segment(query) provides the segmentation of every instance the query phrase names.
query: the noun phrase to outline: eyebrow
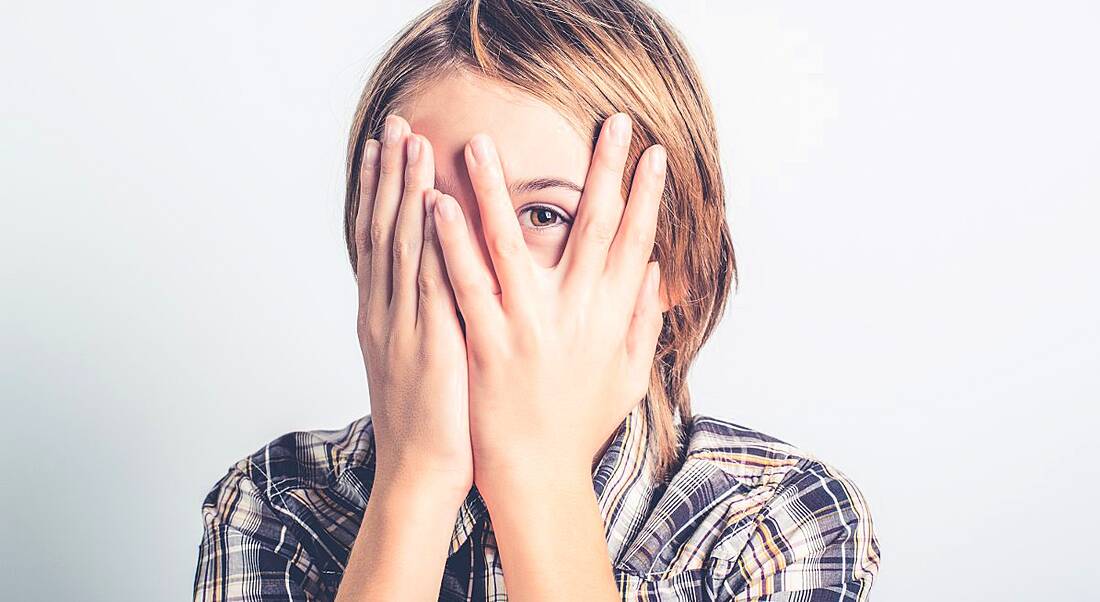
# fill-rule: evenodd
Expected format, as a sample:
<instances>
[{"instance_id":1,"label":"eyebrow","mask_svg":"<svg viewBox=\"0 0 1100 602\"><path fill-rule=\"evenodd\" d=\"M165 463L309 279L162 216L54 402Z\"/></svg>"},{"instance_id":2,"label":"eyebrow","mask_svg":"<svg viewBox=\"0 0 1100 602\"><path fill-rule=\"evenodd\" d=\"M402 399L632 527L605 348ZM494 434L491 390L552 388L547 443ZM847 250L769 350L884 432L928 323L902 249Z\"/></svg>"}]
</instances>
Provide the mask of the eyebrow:
<instances>
[{"instance_id":1,"label":"eyebrow","mask_svg":"<svg viewBox=\"0 0 1100 602\"><path fill-rule=\"evenodd\" d=\"M538 178L524 179L508 184L507 189L512 196L551 188L563 188L583 194L583 188L574 182L563 178L553 177L540 177ZM436 188L440 190L446 190L453 194L456 187L455 181L445 176L436 174Z\"/></svg>"}]
</instances>

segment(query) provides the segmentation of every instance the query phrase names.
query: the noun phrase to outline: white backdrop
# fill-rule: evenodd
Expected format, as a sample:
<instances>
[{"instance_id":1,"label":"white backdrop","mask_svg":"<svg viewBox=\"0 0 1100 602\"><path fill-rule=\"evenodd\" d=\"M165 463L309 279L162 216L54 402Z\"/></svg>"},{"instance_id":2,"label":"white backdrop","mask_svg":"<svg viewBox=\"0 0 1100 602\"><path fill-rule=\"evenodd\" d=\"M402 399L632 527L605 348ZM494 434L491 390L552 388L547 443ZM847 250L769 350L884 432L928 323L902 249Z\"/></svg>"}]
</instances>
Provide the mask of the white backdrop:
<instances>
[{"instance_id":1,"label":"white backdrop","mask_svg":"<svg viewBox=\"0 0 1100 602\"><path fill-rule=\"evenodd\" d=\"M1078 599L1096 595L1086 576L1098 532L1090 514L1097 496L1097 401L1100 396L1099 244L1100 158L1098 10L1093 2L658 2L693 48L718 109L742 288L693 371L695 410L748 425L813 451L853 477L869 501L884 556L872 598L885 601ZM3 404L2 566L6 600L183 600L189 597L201 527L199 505L208 488L239 458L290 429L339 428L369 410L354 329L355 293L341 238L343 158L353 106L370 67L392 34L427 3L330 2L305 8L291 2L102 3L6 1L0 9L0 220L0 398Z\"/></svg>"}]
</instances>

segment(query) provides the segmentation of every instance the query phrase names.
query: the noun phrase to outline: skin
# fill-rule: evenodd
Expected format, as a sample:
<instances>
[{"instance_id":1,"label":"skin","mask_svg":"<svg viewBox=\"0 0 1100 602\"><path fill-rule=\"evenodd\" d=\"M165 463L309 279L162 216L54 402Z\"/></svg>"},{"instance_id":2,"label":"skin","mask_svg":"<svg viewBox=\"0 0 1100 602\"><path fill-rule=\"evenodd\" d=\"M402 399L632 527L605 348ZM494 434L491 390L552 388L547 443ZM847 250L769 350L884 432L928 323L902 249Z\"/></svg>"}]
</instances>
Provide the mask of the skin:
<instances>
[{"instance_id":1,"label":"skin","mask_svg":"<svg viewBox=\"0 0 1100 602\"><path fill-rule=\"evenodd\" d=\"M595 150L550 106L498 83L460 72L435 81L388 119L382 141L368 141L356 227L360 303L358 328L369 382L377 458L375 483L336 600L436 600L455 516L471 485L476 484L490 513L510 597L519 600L619 600L592 482L592 470L618 424L644 397L667 299L660 288L658 264L649 261L665 174L664 149L654 145L644 152L625 200L620 190L629 141L630 119L619 113L604 122ZM555 179L550 187L531 186L537 180Z\"/></svg>"}]
</instances>

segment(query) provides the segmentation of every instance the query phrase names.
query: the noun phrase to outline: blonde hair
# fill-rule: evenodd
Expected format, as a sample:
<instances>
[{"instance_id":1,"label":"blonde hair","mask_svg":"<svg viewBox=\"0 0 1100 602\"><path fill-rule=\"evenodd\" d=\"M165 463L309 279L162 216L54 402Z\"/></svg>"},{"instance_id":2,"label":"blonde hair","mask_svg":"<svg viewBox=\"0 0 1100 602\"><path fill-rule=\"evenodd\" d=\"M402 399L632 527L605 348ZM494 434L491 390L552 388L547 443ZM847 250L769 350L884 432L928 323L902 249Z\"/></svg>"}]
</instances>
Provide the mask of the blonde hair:
<instances>
[{"instance_id":1,"label":"blonde hair","mask_svg":"<svg viewBox=\"0 0 1100 602\"><path fill-rule=\"evenodd\" d=\"M353 228L358 204L358 177L366 140L379 137L385 116L416 93L420 85L457 68L507 83L549 104L569 119L594 145L601 122L616 111L628 112L633 121L633 137L623 184L624 199L637 161L643 149L658 143L666 148L668 169L652 259L660 261L662 281L675 305L666 313L644 406L655 479L667 480L683 460L682 430L677 423L692 416L687 380L689 366L723 314L732 283L736 284L736 262L725 214L725 196L712 106L696 67L673 27L651 8L639 0L444 0L420 14L400 32L371 73L356 109L348 146L345 216L345 237L352 266L357 262Z\"/></svg>"}]
</instances>

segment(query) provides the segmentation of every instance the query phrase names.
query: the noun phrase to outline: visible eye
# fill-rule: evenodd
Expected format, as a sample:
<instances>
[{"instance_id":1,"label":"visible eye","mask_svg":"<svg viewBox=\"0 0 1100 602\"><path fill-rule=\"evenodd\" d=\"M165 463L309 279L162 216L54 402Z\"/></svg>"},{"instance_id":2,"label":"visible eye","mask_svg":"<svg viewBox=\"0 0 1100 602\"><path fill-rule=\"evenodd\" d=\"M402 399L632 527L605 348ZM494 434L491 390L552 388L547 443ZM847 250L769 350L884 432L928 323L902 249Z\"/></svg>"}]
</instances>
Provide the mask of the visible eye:
<instances>
[{"instance_id":1,"label":"visible eye","mask_svg":"<svg viewBox=\"0 0 1100 602\"><path fill-rule=\"evenodd\" d=\"M529 205L520 209L518 213L521 226L533 228L537 230L551 228L572 223L572 220L566 213L554 207L547 205Z\"/></svg>"}]
</instances>

